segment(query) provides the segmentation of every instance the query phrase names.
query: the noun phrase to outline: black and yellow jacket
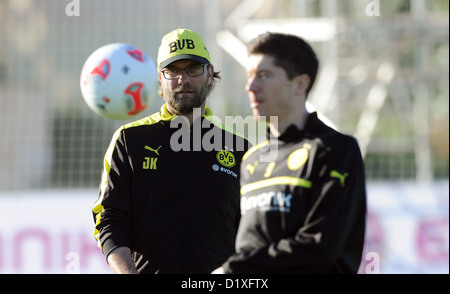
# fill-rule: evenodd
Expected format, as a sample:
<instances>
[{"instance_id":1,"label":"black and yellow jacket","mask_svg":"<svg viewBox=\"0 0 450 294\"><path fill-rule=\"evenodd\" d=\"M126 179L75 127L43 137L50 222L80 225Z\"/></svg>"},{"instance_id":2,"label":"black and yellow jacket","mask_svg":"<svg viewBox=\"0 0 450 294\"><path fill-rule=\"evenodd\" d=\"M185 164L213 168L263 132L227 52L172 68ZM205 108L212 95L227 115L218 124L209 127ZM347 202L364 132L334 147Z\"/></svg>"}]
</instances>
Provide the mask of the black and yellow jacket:
<instances>
[{"instance_id":1,"label":"black and yellow jacket","mask_svg":"<svg viewBox=\"0 0 450 294\"><path fill-rule=\"evenodd\" d=\"M223 266L225 273L357 273L361 261L364 241L366 217L366 198L365 175L362 157L357 142L353 137L339 133L319 120L316 113L311 113L308 117L303 131L291 126L278 138L270 137L270 140L254 146L244 155L241 172L241 220L238 232L236 248L237 253L230 257Z\"/></svg>"},{"instance_id":2,"label":"black and yellow jacket","mask_svg":"<svg viewBox=\"0 0 450 294\"><path fill-rule=\"evenodd\" d=\"M105 257L116 248L124 246L131 248L136 267L140 273L209 273L223 263L234 251L236 232L240 216L239 205L239 183L241 158L249 146L249 142L242 137L213 122L211 109L206 108L206 113L191 127L181 116L172 116L163 104L161 111L143 119L124 125L115 132L105 155L99 197L93 208L95 227L94 235Z\"/></svg>"}]
</instances>

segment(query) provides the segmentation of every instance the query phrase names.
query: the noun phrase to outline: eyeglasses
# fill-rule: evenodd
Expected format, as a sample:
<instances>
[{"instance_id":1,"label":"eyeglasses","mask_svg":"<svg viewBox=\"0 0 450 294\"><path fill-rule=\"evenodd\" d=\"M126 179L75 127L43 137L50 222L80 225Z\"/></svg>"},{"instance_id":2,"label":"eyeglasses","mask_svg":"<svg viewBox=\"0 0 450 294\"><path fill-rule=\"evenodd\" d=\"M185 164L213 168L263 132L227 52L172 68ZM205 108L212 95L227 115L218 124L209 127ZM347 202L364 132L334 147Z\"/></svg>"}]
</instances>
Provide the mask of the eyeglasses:
<instances>
[{"instance_id":1,"label":"eyeglasses","mask_svg":"<svg viewBox=\"0 0 450 294\"><path fill-rule=\"evenodd\" d=\"M202 75L204 72L205 67L209 65L210 64L194 64L183 69L175 68L167 68L163 70L162 71L164 78L171 80L178 79L181 74L182 71L184 70L189 77L194 77Z\"/></svg>"}]
</instances>

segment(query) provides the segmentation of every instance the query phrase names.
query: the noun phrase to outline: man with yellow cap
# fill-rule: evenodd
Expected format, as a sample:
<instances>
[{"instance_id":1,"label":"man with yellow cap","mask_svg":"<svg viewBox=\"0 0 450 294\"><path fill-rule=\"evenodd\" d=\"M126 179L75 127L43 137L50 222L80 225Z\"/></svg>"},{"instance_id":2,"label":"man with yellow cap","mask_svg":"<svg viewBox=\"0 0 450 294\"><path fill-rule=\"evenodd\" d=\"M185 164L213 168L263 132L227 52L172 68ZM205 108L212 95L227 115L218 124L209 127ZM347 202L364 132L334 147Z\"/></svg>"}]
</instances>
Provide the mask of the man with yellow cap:
<instances>
[{"instance_id":1,"label":"man with yellow cap","mask_svg":"<svg viewBox=\"0 0 450 294\"><path fill-rule=\"evenodd\" d=\"M157 113L120 127L114 134L105 155L99 197L93 208L95 226L94 235L109 265L115 273L191 273L209 273L220 265L234 252L235 236L240 218L239 201L240 161L249 146L248 140L214 122L211 109L206 106L206 99L220 76L214 70L207 47L198 33L188 29L177 29L164 36L159 49L157 61L160 88L159 92L166 102Z\"/></svg>"},{"instance_id":2,"label":"man with yellow cap","mask_svg":"<svg viewBox=\"0 0 450 294\"><path fill-rule=\"evenodd\" d=\"M214 67L211 63L210 59L210 55L201 37L194 31L187 29L178 29L171 32L164 37L159 48L157 61L158 67L160 86L160 94L166 101L167 110L171 113L185 115L192 124L192 110L199 107L203 115L206 111L205 104L206 98L215 85L216 79L220 79L219 73L214 71Z\"/></svg>"}]
</instances>

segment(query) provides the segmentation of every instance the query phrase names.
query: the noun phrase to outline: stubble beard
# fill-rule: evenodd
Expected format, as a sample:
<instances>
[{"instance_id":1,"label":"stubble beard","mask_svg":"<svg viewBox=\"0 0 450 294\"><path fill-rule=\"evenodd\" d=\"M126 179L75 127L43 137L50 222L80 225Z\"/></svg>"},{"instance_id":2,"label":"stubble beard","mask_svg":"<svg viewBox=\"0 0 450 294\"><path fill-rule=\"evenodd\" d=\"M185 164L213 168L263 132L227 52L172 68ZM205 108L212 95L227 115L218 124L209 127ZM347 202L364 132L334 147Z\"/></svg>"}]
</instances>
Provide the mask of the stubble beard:
<instances>
[{"instance_id":1,"label":"stubble beard","mask_svg":"<svg viewBox=\"0 0 450 294\"><path fill-rule=\"evenodd\" d=\"M193 113L193 108L200 108L206 99L208 95L208 87L206 81L204 86L196 90L192 85L187 85L181 86L175 89L163 88L162 89L164 97L167 103L181 115L188 115ZM194 97L192 98L180 97L182 96L177 93L181 91L194 91Z\"/></svg>"}]
</instances>

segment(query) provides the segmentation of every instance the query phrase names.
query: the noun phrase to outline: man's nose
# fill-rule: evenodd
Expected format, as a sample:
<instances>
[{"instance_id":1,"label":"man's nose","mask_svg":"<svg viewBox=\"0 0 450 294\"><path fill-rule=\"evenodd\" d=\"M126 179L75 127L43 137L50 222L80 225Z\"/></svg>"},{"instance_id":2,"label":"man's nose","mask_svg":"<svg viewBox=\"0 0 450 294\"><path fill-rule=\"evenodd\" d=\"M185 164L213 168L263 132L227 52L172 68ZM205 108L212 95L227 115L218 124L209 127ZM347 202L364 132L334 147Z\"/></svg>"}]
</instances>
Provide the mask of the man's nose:
<instances>
[{"instance_id":1,"label":"man's nose","mask_svg":"<svg viewBox=\"0 0 450 294\"><path fill-rule=\"evenodd\" d=\"M188 81L189 77L186 72L185 70L181 70L178 78L178 83L180 84L184 84Z\"/></svg>"},{"instance_id":2,"label":"man's nose","mask_svg":"<svg viewBox=\"0 0 450 294\"><path fill-rule=\"evenodd\" d=\"M256 78L254 77L248 77L247 83L245 87L245 90L249 92L255 92L257 91L257 87Z\"/></svg>"}]
</instances>

